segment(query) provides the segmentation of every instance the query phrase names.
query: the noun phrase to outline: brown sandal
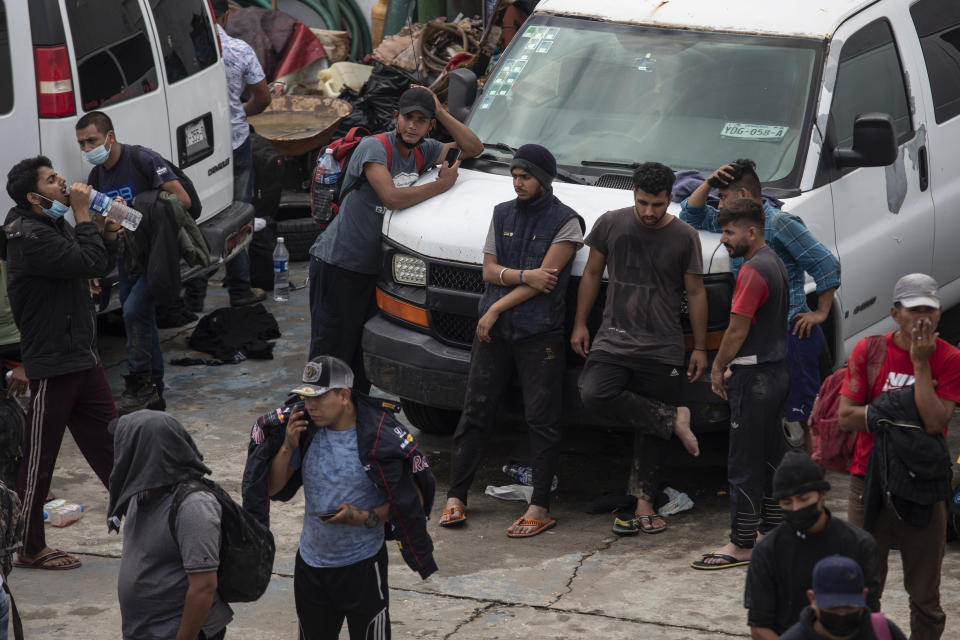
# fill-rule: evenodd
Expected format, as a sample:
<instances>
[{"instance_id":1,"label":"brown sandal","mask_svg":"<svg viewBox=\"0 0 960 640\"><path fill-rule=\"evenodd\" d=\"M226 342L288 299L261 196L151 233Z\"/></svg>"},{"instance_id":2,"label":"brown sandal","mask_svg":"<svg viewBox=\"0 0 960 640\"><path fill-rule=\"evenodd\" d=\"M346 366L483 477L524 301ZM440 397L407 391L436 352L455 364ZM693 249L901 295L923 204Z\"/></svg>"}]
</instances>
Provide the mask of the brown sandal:
<instances>
[{"instance_id":1,"label":"brown sandal","mask_svg":"<svg viewBox=\"0 0 960 640\"><path fill-rule=\"evenodd\" d=\"M72 556L61 550L55 550L47 554L39 557L30 562L24 561L18 557L14 562L14 566L20 568L51 570L69 570L79 568L82 564L80 560ZM70 558L72 562L62 565L49 565L46 563L60 558Z\"/></svg>"},{"instance_id":2,"label":"brown sandal","mask_svg":"<svg viewBox=\"0 0 960 640\"><path fill-rule=\"evenodd\" d=\"M518 526L531 526L536 527L534 530L526 533L512 533L508 531L507 535L512 538L523 538L532 537L537 535L556 526L557 521L552 519L548 521L542 521L520 517L513 523Z\"/></svg>"},{"instance_id":3,"label":"brown sandal","mask_svg":"<svg viewBox=\"0 0 960 640\"><path fill-rule=\"evenodd\" d=\"M465 508L455 505L451 507L443 509L441 516L452 516L452 518L446 521L442 521L439 523L441 527L455 527L463 525L466 521L466 517Z\"/></svg>"}]
</instances>

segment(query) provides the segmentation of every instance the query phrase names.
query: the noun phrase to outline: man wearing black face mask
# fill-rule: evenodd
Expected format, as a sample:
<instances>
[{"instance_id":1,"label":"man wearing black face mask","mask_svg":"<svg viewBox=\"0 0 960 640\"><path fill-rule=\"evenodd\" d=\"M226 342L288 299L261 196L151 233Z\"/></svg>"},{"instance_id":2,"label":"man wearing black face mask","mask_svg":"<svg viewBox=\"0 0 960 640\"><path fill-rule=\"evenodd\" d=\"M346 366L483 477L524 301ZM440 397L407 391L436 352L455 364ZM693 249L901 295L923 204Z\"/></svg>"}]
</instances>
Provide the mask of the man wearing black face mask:
<instances>
[{"instance_id":1,"label":"man wearing black face mask","mask_svg":"<svg viewBox=\"0 0 960 640\"><path fill-rule=\"evenodd\" d=\"M865 598L864 577L858 562L841 555L833 555L819 561L813 569L812 586L806 593L810 606L804 609L798 622L792 626L781 636L781 640L872 640L882 638L894 640L907 640L901 630L881 613L869 613Z\"/></svg>"},{"instance_id":2,"label":"man wearing black face mask","mask_svg":"<svg viewBox=\"0 0 960 640\"><path fill-rule=\"evenodd\" d=\"M807 602L807 591L811 586L810 567L822 559L838 553L856 560L866 577L869 608L874 611L879 609L879 570L874 539L867 532L831 515L825 504L830 485L824 478L821 470L805 452L791 451L785 454L773 477L773 496L782 510L784 524L774 529L759 542L752 554L745 589L745 606L748 610L748 622L753 640L767 640L775 638L796 622Z\"/></svg>"},{"instance_id":3,"label":"man wearing black face mask","mask_svg":"<svg viewBox=\"0 0 960 640\"><path fill-rule=\"evenodd\" d=\"M310 249L311 259L310 269L311 341L309 356L332 355L349 363L354 373L354 387L362 392L368 392L370 384L364 372L360 344L364 322L375 312L375 285L381 266L381 231L384 216L388 211L408 208L451 189L458 176L459 160L452 165L443 163L436 179L416 186L420 173L437 164L451 146L461 149L460 159L474 157L483 151L483 145L476 135L444 109L431 91L423 87L413 87L402 93L395 113L395 129L382 136L368 136L359 143L347 163L341 192L342 200L338 215ZM454 139L454 143L445 145L427 135L437 122L443 125Z\"/></svg>"}]
</instances>

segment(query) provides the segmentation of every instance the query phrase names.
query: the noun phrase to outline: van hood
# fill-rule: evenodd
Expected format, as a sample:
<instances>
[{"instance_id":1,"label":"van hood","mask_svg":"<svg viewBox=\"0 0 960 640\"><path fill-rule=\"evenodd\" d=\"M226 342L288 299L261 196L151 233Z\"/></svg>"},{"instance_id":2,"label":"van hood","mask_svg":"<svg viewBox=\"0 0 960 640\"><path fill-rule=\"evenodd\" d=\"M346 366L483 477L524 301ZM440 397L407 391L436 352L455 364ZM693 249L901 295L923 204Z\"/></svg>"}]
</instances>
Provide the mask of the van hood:
<instances>
[{"instance_id":1,"label":"van hood","mask_svg":"<svg viewBox=\"0 0 960 640\"><path fill-rule=\"evenodd\" d=\"M384 219L383 234L392 242L427 257L479 265L483 262L482 248L488 231L494 207L498 204L516 198L510 177L461 168L457 182L450 190L407 209L390 212ZM588 233L600 216L607 211L633 206L632 191L626 190L580 185L554 181L553 186L554 194L583 218ZM729 256L719 241L719 234L700 230L705 274L730 271ZM590 250L584 246L574 257L573 275L582 274ZM424 175L417 184L422 184L436 179L437 170L432 170ZM667 211L679 216L680 206L673 202Z\"/></svg>"}]
</instances>

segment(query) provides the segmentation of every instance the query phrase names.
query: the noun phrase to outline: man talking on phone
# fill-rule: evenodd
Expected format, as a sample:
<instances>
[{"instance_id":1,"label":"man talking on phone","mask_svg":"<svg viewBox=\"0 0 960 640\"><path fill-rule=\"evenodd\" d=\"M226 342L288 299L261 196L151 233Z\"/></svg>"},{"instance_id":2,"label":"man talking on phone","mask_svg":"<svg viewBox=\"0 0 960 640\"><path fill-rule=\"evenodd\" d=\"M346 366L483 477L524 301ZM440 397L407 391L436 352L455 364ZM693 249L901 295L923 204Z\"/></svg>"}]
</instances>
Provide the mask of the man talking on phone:
<instances>
[{"instance_id":1,"label":"man talking on phone","mask_svg":"<svg viewBox=\"0 0 960 640\"><path fill-rule=\"evenodd\" d=\"M269 479L271 498L282 500L292 497L302 482L306 509L295 566L294 591L301 640L337 640L345 618L351 640L390 640L386 538L398 539L406 564L424 579L438 569L432 557L432 543L426 531L426 522L436 485L425 456L420 452L416 441L386 408L384 404L351 390L355 378L347 363L324 355L305 364L301 385L290 392L303 398L285 420L285 439L271 460Z\"/></svg>"},{"instance_id":2,"label":"man talking on phone","mask_svg":"<svg viewBox=\"0 0 960 640\"><path fill-rule=\"evenodd\" d=\"M311 342L309 357L331 355L346 361L354 372L356 389L366 393L371 386L363 370L361 343L363 325L375 312L375 286L381 266L381 231L384 214L416 205L451 188L457 179L460 159L474 157L482 152L483 144L475 134L448 113L430 90L415 85L402 94L394 115L395 128L384 136L369 136L360 141L347 163L341 189L342 199L337 216L311 248L310 272ZM439 121L455 141L446 145L427 136ZM441 159L445 159L435 180L417 185L420 175L437 164ZM446 161L446 153L452 146L460 150L459 158L451 164Z\"/></svg>"}]
</instances>

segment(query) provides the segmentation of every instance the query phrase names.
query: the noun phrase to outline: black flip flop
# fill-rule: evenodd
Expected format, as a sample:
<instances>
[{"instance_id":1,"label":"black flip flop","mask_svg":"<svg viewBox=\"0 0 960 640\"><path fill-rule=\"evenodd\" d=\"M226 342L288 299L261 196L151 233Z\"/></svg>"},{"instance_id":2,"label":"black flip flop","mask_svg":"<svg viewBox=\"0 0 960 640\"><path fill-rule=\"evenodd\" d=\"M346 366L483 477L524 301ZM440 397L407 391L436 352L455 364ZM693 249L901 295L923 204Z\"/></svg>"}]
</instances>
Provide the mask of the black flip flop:
<instances>
[{"instance_id":1,"label":"black flip flop","mask_svg":"<svg viewBox=\"0 0 960 640\"><path fill-rule=\"evenodd\" d=\"M741 566L745 566L749 564L749 560L740 560L732 556L715 552L711 552L703 555L701 559L693 562L689 565L694 569L701 570L721 570ZM704 561L711 558L715 558L725 561L720 564L709 564Z\"/></svg>"}]
</instances>

